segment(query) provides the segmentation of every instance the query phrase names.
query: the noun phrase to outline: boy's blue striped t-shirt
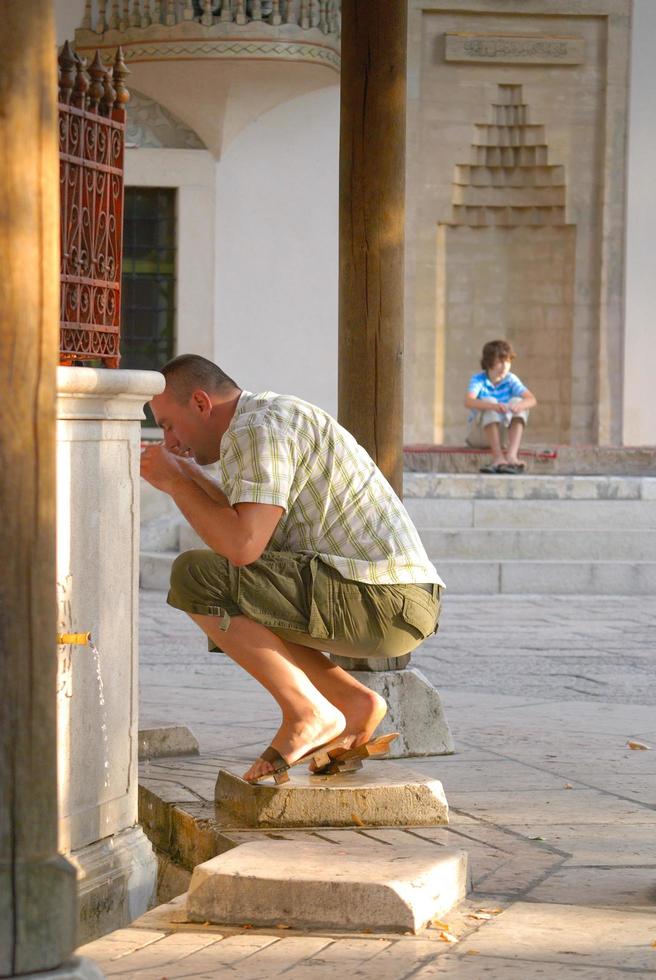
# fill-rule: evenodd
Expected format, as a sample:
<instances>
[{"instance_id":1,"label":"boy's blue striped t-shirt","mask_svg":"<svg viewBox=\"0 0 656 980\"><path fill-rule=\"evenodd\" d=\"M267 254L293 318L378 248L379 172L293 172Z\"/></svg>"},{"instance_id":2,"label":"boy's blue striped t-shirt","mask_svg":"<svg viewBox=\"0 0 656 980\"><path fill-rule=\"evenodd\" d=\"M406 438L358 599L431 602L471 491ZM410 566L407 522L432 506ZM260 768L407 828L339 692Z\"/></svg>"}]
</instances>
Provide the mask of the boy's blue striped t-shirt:
<instances>
[{"instance_id":1,"label":"boy's blue striped t-shirt","mask_svg":"<svg viewBox=\"0 0 656 980\"><path fill-rule=\"evenodd\" d=\"M488 399L503 403L507 403L511 398L520 397L528 390L516 375L510 372L495 386L486 373L482 371L472 376L468 386L468 393L479 399ZM469 417L470 421L475 415L477 410L473 410Z\"/></svg>"}]
</instances>

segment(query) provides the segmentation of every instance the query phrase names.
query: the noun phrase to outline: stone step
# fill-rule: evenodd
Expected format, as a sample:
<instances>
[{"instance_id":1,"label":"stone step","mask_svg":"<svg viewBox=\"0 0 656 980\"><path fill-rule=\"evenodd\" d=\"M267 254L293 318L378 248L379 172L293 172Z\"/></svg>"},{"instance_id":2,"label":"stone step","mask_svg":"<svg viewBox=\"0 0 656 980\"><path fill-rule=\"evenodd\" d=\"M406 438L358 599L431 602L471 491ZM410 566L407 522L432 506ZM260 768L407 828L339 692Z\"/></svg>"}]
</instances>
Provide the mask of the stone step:
<instances>
[{"instance_id":1,"label":"stone step","mask_svg":"<svg viewBox=\"0 0 656 980\"><path fill-rule=\"evenodd\" d=\"M447 586L447 594L566 594L595 595L653 595L656 591L656 562L566 561L456 561L432 559Z\"/></svg>"},{"instance_id":2,"label":"stone step","mask_svg":"<svg viewBox=\"0 0 656 980\"><path fill-rule=\"evenodd\" d=\"M656 562L616 561L519 561L470 560L456 561L440 558L432 558L451 594L492 594L496 593L515 594L653 595L656 591ZM170 569L177 552L142 553L140 583L142 589L167 591L169 585Z\"/></svg>"},{"instance_id":3,"label":"stone step","mask_svg":"<svg viewBox=\"0 0 656 980\"><path fill-rule=\"evenodd\" d=\"M444 560L549 561L656 561L656 530L598 530L594 529L578 530L539 528L492 528L418 529L428 555L438 558L438 569Z\"/></svg>"},{"instance_id":4,"label":"stone step","mask_svg":"<svg viewBox=\"0 0 656 980\"><path fill-rule=\"evenodd\" d=\"M577 445L524 445L519 455L531 475L579 475L656 476L656 447L612 447ZM466 446L452 446L417 444L404 447L404 467L407 472L477 474L480 466L490 461L490 450L476 450Z\"/></svg>"},{"instance_id":5,"label":"stone step","mask_svg":"<svg viewBox=\"0 0 656 980\"><path fill-rule=\"evenodd\" d=\"M226 769L219 770L215 787L215 802L227 821L236 827L250 828L339 827L389 827L436 826L448 823L448 805L441 783L408 766L387 761L381 766L368 759L360 770L323 776L310 774L307 765L290 768L288 782L280 785L270 782L251 785Z\"/></svg>"},{"instance_id":6,"label":"stone step","mask_svg":"<svg viewBox=\"0 0 656 980\"><path fill-rule=\"evenodd\" d=\"M140 588L150 590L168 590L169 586L171 567L179 551L142 551L140 555Z\"/></svg>"},{"instance_id":7,"label":"stone step","mask_svg":"<svg viewBox=\"0 0 656 980\"><path fill-rule=\"evenodd\" d=\"M656 478L648 476L598 475L527 475L508 476L465 473L405 472L404 477L404 500L411 500L416 498L442 500L447 499L470 500L576 500L641 501L656 500Z\"/></svg>"},{"instance_id":8,"label":"stone step","mask_svg":"<svg viewBox=\"0 0 656 980\"><path fill-rule=\"evenodd\" d=\"M467 528L527 528L560 530L569 529L605 531L609 528L633 530L656 528L656 500L622 499L546 499L542 498L506 499L405 498L405 505L414 523L419 530Z\"/></svg>"},{"instance_id":9,"label":"stone step","mask_svg":"<svg viewBox=\"0 0 656 980\"><path fill-rule=\"evenodd\" d=\"M184 523L180 525L179 534L179 543L180 551L184 551L201 548L206 548L207 546L189 524Z\"/></svg>"},{"instance_id":10,"label":"stone step","mask_svg":"<svg viewBox=\"0 0 656 980\"><path fill-rule=\"evenodd\" d=\"M433 560L452 593L515 593L648 594L653 590L656 578L656 478L647 476L597 475L525 475L510 477L472 473L405 473L405 503ZM171 565L178 551L205 546L195 533L180 517L172 517L146 532L141 559L141 587L167 590Z\"/></svg>"},{"instance_id":11,"label":"stone step","mask_svg":"<svg viewBox=\"0 0 656 980\"><path fill-rule=\"evenodd\" d=\"M364 930L374 932L417 932L435 918L443 915L466 896L468 876L466 852L442 847L418 838L398 840L393 847L374 840L343 834L340 840L273 840L245 843L194 868L185 909L190 921L226 924L250 924L257 927L276 927L282 925L297 929Z\"/></svg>"}]
</instances>

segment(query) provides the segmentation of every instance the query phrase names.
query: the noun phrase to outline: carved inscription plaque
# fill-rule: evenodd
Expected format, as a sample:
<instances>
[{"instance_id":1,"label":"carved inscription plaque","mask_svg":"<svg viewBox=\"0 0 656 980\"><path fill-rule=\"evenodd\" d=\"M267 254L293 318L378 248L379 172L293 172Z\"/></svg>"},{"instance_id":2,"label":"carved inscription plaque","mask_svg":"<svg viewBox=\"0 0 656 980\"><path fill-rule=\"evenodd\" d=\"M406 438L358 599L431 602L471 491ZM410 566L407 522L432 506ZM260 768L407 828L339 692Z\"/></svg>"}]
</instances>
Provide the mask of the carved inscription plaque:
<instances>
[{"instance_id":1,"label":"carved inscription plaque","mask_svg":"<svg viewBox=\"0 0 656 980\"><path fill-rule=\"evenodd\" d=\"M585 43L583 37L536 34L492 34L470 33L445 33L445 60L457 62L473 62L527 64L558 64L573 65L583 62L585 53L584 48Z\"/></svg>"}]
</instances>

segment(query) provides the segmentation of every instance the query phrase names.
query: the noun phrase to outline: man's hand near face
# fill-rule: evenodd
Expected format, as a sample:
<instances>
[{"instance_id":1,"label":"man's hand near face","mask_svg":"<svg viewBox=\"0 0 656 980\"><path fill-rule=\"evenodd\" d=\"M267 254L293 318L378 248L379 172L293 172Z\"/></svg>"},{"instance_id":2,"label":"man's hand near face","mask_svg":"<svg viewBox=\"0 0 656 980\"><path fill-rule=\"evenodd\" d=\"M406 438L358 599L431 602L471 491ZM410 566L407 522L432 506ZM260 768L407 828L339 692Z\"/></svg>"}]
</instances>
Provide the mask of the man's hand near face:
<instances>
[{"instance_id":1,"label":"man's hand near face","mask_svg":"<svg viewBox=\"0 0 656 980\"><path fill-rule=\"evenodd\" d=\"M214 480L193 460L168 450L162 445L151 445L141 452L141 474L148 483L171 496L183 514L207 546L236 565L247 564L259 558L266 547L284 511L281 507L256 503L237 503L233 508Z\"/></svg>"},{"instance_id":2,"label":"man's hand near face","mask_svg":"<svg viewBox=\"0 0 656 980\"><path fill-rule=\"evenodd\" d=\"M150 484L160 490L169 494L174 492L176 484L182 479L191 479L183 473L183 467L184 460L167 450L163 445L155 444L143 449L141 455L141 476Z\"/></svg>"}]
</instances>

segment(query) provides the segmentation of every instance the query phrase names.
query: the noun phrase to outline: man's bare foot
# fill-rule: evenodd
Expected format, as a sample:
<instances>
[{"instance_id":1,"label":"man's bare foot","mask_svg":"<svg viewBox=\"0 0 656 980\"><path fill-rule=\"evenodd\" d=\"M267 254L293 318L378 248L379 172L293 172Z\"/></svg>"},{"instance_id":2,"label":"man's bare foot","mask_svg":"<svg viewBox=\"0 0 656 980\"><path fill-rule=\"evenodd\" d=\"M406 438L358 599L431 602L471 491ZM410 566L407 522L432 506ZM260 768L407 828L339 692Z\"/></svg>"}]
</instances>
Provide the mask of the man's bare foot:
<instances>
[{"instance_id":1,"label":"man's bare foot","mask_svg":"<svg viewBox=\"0 0 656 980\"><path fill-rule=\"evenodd\" d=\"M343 731L343 736L352 739L350 747L356 748L369 740L387 712L387 704L381 696L368 689L346 705L341 706L343 712L346 719L346 725Z\"/></svg>"},{"instance_id":2,"label":"man's bare foot","mask_svg":"<svg viewBox=\"0 0 656 980\"><path fill-rule=\"evenodd\" d=\"M331 705L329 710L322 711L321 715L316 712L301 719L284 720L270 745L291 765L314 750L340 736L345 727L346 720L341 712ZM242 778L247 781L252 781L274 771L275 765L259 758L250 767Z\"/></svg>"},{"instance_id":3,"label":"man's bare foot","mask_svg":"<svg viewBox=\"0 0 656 980\"><path fill-rule=\"evenodd\" d=\"M362 692L350 692L351 696L348 703L340 705L346 720L346 724L341 734L347 748L357 748L370 740L374 732L387 713L387 704L381 696L364 687ZM311 762L309 770L314 771L317 767Z\"/></svg>"}]
</instances>

